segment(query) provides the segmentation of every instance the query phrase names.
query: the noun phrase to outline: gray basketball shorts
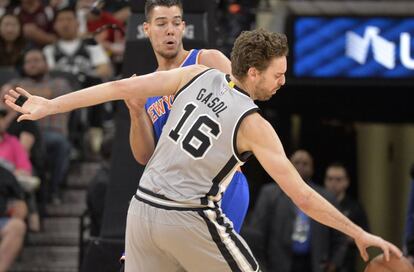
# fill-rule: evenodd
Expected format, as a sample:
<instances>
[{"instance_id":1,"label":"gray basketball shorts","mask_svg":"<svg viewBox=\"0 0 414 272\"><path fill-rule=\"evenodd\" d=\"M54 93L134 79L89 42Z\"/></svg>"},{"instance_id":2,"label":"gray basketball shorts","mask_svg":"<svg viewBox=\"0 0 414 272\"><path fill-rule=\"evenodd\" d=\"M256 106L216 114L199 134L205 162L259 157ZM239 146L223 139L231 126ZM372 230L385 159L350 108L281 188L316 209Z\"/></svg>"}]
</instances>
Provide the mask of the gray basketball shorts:
<instances>
[{"instance_id":1,"label":"gray basketball shorts","mask_svg":"<svg viewBox=\"0 0 414 272\"><path fill-rule=\"evenodd\" d=\"M220 208L213 209L209 208L178 208L159 205L134 196L131 201L127 215L125 272L160 272L187 271L191 272L254 271L260 271L258 264L245 241L233 230L231 222L222 213Z\"/></svg>"}]
</instances>

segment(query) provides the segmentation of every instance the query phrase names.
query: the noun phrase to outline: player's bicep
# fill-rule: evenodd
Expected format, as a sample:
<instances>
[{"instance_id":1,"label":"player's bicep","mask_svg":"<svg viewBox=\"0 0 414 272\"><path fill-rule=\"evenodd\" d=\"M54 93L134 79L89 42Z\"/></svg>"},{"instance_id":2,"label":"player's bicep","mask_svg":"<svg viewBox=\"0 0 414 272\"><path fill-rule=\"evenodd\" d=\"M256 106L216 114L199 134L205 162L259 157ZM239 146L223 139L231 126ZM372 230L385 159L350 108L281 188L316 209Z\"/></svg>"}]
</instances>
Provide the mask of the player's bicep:
<instances>
[{"instance_id":1,"label":"player's bicep","mask_svg":"<svg viewBox=\"0 0 414 272\"><path fill-rule=\"evenodd\" d=\"M308 186L303 186L304 183L294 167L286 156L281 142L277 134L269 123L257 114L257 116L251 116L251 118L246 118L246 123L244 127L242 123L241 129L245 144L244 148L251 150L262 166L271 177L277 182L284 192L288 194L294 200L299 196L303 196L306 192Z\"/></svg>"}]
</instances>

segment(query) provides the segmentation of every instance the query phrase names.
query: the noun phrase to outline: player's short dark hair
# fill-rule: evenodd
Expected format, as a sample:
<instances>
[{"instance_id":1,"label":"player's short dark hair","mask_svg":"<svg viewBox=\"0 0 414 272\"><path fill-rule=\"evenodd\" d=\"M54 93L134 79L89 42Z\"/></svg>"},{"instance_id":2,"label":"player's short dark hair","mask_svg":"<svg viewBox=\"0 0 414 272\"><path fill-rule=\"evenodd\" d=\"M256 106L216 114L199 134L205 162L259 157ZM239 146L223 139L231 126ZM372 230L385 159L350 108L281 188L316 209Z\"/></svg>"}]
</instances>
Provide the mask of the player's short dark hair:
<instances>
[{"instance_id":1,"label":"player's short dark hair","mask_svg":"<svg viewBox=\"0 0 414 272\"><path fill-rule=\"evenodd\" d=\"M271 60L276 57L288 56L288 45L287 38L284 34L271 32L261 29L257 30L247 31L242 32L235 42L231 54L231 60L232 74L239 79L243 79L247 74L249 68L254 67L260 71L266 70Z\"/></svg>"},{"instance_id":2,"label":"player's short dark hair","mask_svg":"<svg viewBox=\"0 0 414 272\"><path fill-rule=\"evenodd\" d=\"M181 0L147 0L145 4L145 17L147 22L151 21L150 20L150 15L153 9L157 6L163 6L168 7L177 6L180 8L181 12L182 13L183 13L183 9Z\"/></svg>"}]
</instances>

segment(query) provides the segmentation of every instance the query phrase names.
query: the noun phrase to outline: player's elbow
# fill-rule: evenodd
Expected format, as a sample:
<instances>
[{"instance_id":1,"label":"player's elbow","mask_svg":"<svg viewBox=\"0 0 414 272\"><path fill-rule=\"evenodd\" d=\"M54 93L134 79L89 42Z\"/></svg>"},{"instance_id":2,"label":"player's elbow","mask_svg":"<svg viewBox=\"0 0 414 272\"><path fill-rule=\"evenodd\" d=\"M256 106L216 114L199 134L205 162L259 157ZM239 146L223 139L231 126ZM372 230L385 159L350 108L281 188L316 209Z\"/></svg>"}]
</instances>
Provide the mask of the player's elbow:
<instances>
[{"instance_id":1,"label":"player's elbow","mask_svg":"<svg viewBox=\"0 0 414 272\"><path fill-rule=\"evenodd\" d=\"M133 91L131 88L131 84L128 79L120 79L122 80L118 80L110 82L109 81L110 86L111 87L109 87L114 96L118 99L129 99L133 97Z\"/></svg>"},{"instance_id":2,"label":"player's elbow","mask_svg":"<svg viewBox=\"0 0 414 272\"><path fill-rule=\"evenodd\" d=\"M148 153L133 152L133 155L135 159L138 163L142 165L146 165L149 161L151 157L152 154Z\"/></svg>"},{"instance_id":3,"label":"player's elbow","mask_svg":"<svg viewBox=\"0 0 414 272\"><path fill-rule=\"evenodd\" d=\"M309 210L311 207L311 202L312 192L308 190L304 189L293 199L293 201L299 209L305 212Z\"/></svg>"},{"instance_id":4,"label":"player's elbow","mask_svg":"<svg viewBox=\"0 0 414 272\"><path fill-rule=\"evenodd\" d=\"M134 156L137 162L142 165L146 165L148 162L150 158L150 156L143 155L145 156Z\"/></svg>"}]
</instances>

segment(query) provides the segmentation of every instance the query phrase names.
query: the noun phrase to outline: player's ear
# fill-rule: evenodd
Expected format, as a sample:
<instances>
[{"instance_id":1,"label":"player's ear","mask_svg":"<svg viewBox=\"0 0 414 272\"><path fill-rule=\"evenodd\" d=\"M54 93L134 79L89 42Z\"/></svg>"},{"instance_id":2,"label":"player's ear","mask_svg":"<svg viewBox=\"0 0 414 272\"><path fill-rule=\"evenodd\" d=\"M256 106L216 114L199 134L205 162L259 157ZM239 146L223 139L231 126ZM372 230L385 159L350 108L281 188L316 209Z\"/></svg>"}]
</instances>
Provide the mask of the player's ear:
<instances>
[{"instance_id":1,"label":"player's ear","mask_svg":"<svg viewBox=\"0 0 414 272\"><path fill-rule=\"evenodd\" d=\"M148 37L149 29L149 23L145 22L143 24L143 29L146 36Z\"/></svg>"},{"instance_id":2,"label":"player's ear","mask_svg":"<svg viewBox=\"0 0 414 272\"><path fill-rule=\"evenodd\" d=\"M256 78L258 74L259 71L254 67L250 67L247 72L247 74L249 77Z\"/></svg>"}]
</instances>

